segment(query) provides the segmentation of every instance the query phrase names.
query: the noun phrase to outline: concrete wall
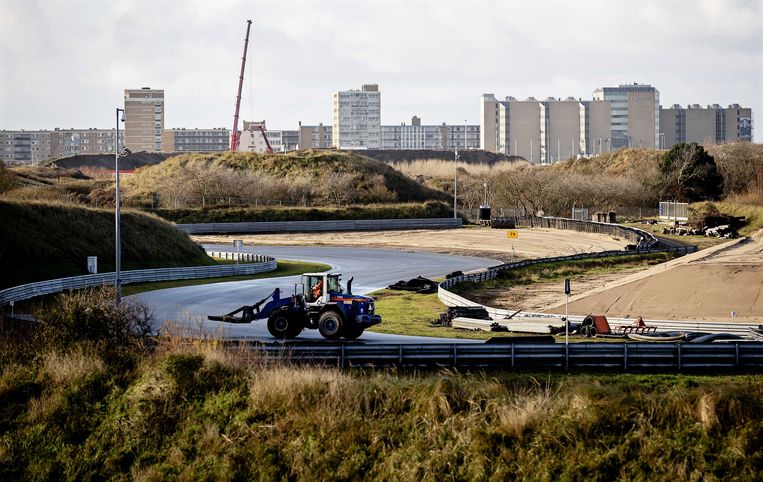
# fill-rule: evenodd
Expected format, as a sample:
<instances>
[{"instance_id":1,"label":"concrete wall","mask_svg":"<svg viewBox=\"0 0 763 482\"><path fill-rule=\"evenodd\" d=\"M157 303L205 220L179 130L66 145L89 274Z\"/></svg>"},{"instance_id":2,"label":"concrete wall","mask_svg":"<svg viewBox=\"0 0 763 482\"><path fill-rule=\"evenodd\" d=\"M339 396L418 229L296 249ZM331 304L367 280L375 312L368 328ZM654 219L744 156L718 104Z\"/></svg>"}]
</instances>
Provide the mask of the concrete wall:
<instances>
[{"instance_id":1,"label":"concrete wall","mask_svg":"<svg viewBox=\"0 0 763 482\"><path fill-rule=\"evenodd\" d=\"M578 101L546 101L548 121L547 146L547 157L546 162L554 162L576 156L581 153L581 136L585 129L585 116L582 104Z\"/></svg>"},{"instance_id":2,"label":"concrete wall","mask_svg":"<svg viewBox=\"0 0 763 482\"><path fill-rule=\"evenodd\" d=\"M611 134L610 120L611 118L611 103L608 101L590 101L585 102L586 112L586 152L589 154L595 154L608 151L609 145L605 140L610 138Z\"/></svg>"},{"instance_id":3,"label":"concrete wall","mask_svg":"<svg viewBox=\"0 0 763 482\"><path fill-rule=\"evenodd\" d=\"M508 134L507 142L509 149L509 154L520 156L535 164L541 163L541 132L540 128L542 104L538 101L511 101L503 108L505 113L501 116L506 120Z\"/></svg>"},{"instance_id":4,"label":"concrete wall","mask_svg":"<svg viewBox=\"0 0 763 482\"><path fill-rule=\"evenodd\" d=\"M630 143L631 147L644 148L653 148L657 147L655 141L655 133L657 128L655 116L656 115L655 94L651 92L632 92L628 94L628 132L631 137Z\"/></svg>"}]
</instances>

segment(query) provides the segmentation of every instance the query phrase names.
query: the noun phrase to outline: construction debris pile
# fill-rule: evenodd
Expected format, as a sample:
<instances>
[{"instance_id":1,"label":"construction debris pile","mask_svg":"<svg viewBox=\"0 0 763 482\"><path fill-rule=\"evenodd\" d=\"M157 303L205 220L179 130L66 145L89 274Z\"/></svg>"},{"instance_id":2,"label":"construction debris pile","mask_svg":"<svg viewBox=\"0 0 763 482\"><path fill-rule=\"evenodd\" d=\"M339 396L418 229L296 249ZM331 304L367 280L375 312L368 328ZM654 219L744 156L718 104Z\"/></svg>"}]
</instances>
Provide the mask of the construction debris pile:
<instances>
[{"instance_id":1,"label":"construction debris pile","mask_svg":"<svg viewBox=\"0 0 763 482\"><path fill-rule=\"evenodd\" d=\"M430 326L437 327L451 327L454 318L466 318L493 321L485 308L481 306L467 307L461 306L463 307L448 307L447 311L440 314L439 318L429 324Z\"/></svg>"},{"instance_id":2,"label":"construction debris pile","mask_svg":"<svg viewBox=\"0 0 763 482\"><path fill-rule=\"evenodd\" d=\"M420 276L407 281L401 280L391 285L387 288L394 290L412 291L418 294L428 294L437 292L438 283L429 279Z\"/></svg>"},{"instance_id":3,"label":"construction debris pile","mask_svg":"<svg viewBox=\"0 0 763 482\"><path fill-rule=\"evenodd\" d=\"M739 237L738 231L728 224L718 226L697 228L689 226L682 226L664 227L661 234L671 234L680 236L701 235L709 237L717 237L727 239L735 239Z\"/></svg>"}]
</instances>

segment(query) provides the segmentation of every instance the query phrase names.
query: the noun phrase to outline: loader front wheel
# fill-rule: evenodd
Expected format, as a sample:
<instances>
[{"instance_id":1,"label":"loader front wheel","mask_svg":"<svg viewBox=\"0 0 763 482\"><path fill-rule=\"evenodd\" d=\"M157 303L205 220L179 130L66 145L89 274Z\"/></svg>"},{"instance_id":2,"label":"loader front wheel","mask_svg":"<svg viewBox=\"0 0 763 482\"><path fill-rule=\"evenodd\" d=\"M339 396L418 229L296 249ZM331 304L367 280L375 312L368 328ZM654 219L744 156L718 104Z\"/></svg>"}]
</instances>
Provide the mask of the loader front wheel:
<instances>
[{"instance_id":1,"label":"loader front wheel","mask_svg":"<svg viewBox=\"0 0 763 482\"><path fill-rule=\"evenodd\" d=\"M299 330L297 332L296 330L298 322L290 312L286 310L280 310L273 313L268 319L267 326L268 330L273 337L280 339L293 338L301 332L301 326L299 326Z\"/></svg>"},{"instance_id":2,"label":"loader front wheel","mask_svg":"<svg viewBox=\"0 0 763 482\"><path fill-rule=\"evenodd\" d=\"M354 340L360 337L364 332L364 327L357 325L351 325L346 328L344 335L346 339L350 340Z\"/></svg>"},{"instance_id":3,"label":"loader front wheel","mask_svg":"<svg viewBox=\"0 0 763 482\"><path fill-rule=\"evenodd\" d=\"M340 314L334 311L326 311L320 315L318 325L320 334L325 338L331 340L335 340L340 338L342 334L342 318Z\"/></svg>"}]
</instances>

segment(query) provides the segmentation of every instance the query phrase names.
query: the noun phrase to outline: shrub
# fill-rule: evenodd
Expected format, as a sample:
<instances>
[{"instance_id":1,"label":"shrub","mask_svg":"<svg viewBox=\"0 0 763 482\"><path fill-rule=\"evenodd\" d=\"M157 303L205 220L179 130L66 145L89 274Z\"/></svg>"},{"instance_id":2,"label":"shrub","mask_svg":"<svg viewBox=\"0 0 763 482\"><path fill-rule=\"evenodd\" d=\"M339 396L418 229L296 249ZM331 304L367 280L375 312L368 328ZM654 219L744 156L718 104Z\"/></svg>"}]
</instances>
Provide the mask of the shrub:
<instances>
[{"instance_id":1,"label":"shrub","mask_svg":"<svg viewBox=\"0 0 763 482\"><path fill-rule=\"evenodd\" d=\"M679 201L686 201L691 202L718 198L723 192L723 178L718 171L714 158L706 152L703 147L695 143L688 144L682 143L673 146L665 155L659 167L662 177L660 184L662 196L668 198L674 198Z\"/></svg>"},{"instance_id":2,"label":"shrub","mask_svg":"<svg viewBox=\"0 0 763 482\"><path fill-rule=\"evenodd\" d=\"M102 348L106 353L127 356L144 351L148 346L149 337L152 333L151 318L147 307L137 302L124 300L118 306L114 301L114 289L110 287L101 287L74 291L58 295L52 306L39 312L37 316L43 324L44 336L51 347L57 349L65 349L74 344L82 342L92 343Z\"/></svg>"}]
</instances>

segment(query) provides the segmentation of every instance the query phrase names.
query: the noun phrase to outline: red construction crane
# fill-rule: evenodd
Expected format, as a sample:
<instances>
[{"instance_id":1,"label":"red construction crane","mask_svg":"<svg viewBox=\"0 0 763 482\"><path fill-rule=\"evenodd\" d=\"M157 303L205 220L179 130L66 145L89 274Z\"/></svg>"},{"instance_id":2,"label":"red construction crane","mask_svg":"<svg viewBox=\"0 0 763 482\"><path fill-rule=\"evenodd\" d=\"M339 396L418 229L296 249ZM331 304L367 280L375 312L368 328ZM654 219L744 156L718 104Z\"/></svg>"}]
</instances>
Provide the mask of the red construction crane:
<instances>
[{"instance_id":1,"label":"red construction crane","mask_svg":"<svg viewBox=\"0 0 763 482\"><path fill-rule=\"evenodd\" d=\"M240 133L238 130L238 126L240 103L244 77L245 66L248 46L250 29L252 22L251 20L247 20L247 27L243 53L238 87L235 106L233 128L231 134L230 150L234 152L238 150L240 139Z\"/></svg>"}]
</instances>

